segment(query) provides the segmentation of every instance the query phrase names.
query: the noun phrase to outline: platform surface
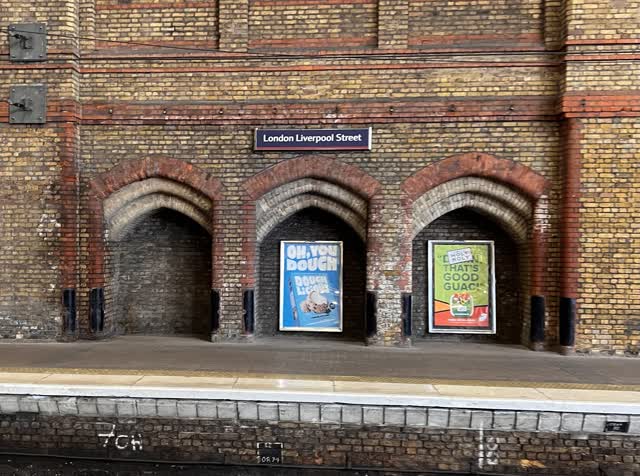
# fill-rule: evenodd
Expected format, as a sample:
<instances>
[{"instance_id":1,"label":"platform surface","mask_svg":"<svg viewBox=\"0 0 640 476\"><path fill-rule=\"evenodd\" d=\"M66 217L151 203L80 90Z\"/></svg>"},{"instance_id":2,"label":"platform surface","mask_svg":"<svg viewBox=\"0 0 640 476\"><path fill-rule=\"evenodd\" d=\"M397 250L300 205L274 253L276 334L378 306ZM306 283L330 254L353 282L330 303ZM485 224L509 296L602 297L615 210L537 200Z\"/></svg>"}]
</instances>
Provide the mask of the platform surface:
<instances>
[{"instance_id":1,"label":"platform surface","mask_svg":"<svg viewBox=\"0 0 640 476\"><path fill-rule=\"evenodd\" d=\"M448 383L459 381L469 384L484 385L494 383L503 386L537 386L549 384L569 388L606 388L617 387L621 390L640 390L640 358L584 355L563 356L553 352L534 352L523 347L472 343L421 342L409 348L368 347L358 343L302 338L273 338L250 343L216 344L190 337L125 336L101 341L80 341L68 343L29 341L0 341L0 371L43 370L47 373L55 373L57 369L73 373L114 373L149 371L161 375L206 376L213 372L218 376L273 377L350 379L410 383Z\"/></svg>"},{"instance_id":2,"label":"platform surface","mask_svg":"<svg viewBox=\"0 0 640 476\"><path fill-rule=\"evenodd\" d=\"M43 342L0 342L0 393L81 396L151 398L250 399L266 401L299 401L379 404L558 411L581 411L640 414L640 359L630 357L564 356L549 352L534 352L521 347L462 343L424 342L409 348L366 347L355 343L305 339L275 339L243 344L214 344L193 338L127 336L103 341L82 341L71 343Z\"/></svg>"}]
</instances>

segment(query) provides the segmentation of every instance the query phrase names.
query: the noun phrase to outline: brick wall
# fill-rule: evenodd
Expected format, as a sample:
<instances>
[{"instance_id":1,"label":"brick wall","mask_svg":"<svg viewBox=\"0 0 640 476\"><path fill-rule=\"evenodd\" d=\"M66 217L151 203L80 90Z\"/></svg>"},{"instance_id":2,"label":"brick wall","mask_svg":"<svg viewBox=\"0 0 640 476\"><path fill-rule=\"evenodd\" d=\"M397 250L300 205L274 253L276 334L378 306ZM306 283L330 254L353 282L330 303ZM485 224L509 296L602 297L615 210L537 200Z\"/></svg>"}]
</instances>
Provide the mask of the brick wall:
<instances>
[{"instance_id":1,"label":"brick wall","mask_svg":"<svg viewBox=\"0 0 640 476\"><path fill-rule=\"evenodd\" d=\"M492 46L500 48L519 46L524 47L539 46L542 40L543 23L541 19L542 10L538 1L508 1L486 2L479 0L456 0L438 4L425 0L410 0L409 5L409 45L416 47L441 48L461 47L474 48Z\"/></svg>"},{"instance_id":2,"label":"brick wall","mask_svg":"<svg viewBox=\"0 0 640 476\"><path fill-rule=\"evenodd\" d=\"M635 218L640 211L640 170L638 166L638 135L640 131L640 123L637 119L607 120L586 120L583 127L580 199L582 210L580 217L580 246L582 250L579 266L580 274L580 322L578 328L578 348L582 350L613 352L637 355L640 351L640 297L640 274L637 270L640 253L640 226Z\"/></svg>"},{"instance_id":3,"label":"brick wall","mask_svg":"<svg viewBox=\"0 0 640 476\"><path fill-rule=\"evenodd\" d=\"M77 2L66 0L55 0L47 2L42 2L37 5L14 0L8 0L2 3L4 8L0 12L0 28L5 33L10 24L15 23L46 22L49 33L56 35L48 38L49 52L57 56L66 54L77 49L78 41L73 38L73 33L77 31L79 20ZM0 46L0 55L8 55L8 43L5 39Z\"/></svg>"},{"instance_id":4,"label":"brick wall","mask_svg":"<svg viewBox=\"0 0 640 476\"><path fill-rule=\"evenodd\" d=\"M217 44L218 30L217 1L189 0L182 2L176 2L165 0L139 1L95 0L95 25L94 33L99 39L94 46L99 49L108 48L127 49L131 47L120 42L135 42L140 44L133 46L137 49L150 49L152 45L167 44L178 46L205 48L215 48Z\"/></svg>"},{"instance_id":5,"label":"brick wall","mask_svg":"<svg viewBox=\"0 0 640 476\"><path fill-rule=\"evenodd\" d=\"M598 0L594 1L576 0L567 9L567 38L570 43L613 44L620 42L638 41L638 25L637 21L640 8L640 3L636 1L615 0L611 1Z\"/></svg>"},{"instance_id":6,"label":"brick wall","mask_svg":"<svg viewBox=\"0 0 640 476\"><path fill-rule=\"evenodd\" d=\"M296 0L251 0L249 4L250 12L250 31L249 46L255 48L292 48L363 47L376 45L377 25L377 0L310 1Z\"/></svg>"},{"instance_id":7,"label":"brick wall","mask_svg":"<svg viewBox=\"0 0 640 476\"><path fill-rule=\"evenodd\" d=\"M640 466L640 420L637 415L619 415L476 409L242 401L57 397L2 395L0 401L3 408L0 436L4 451L89 457L103 459L209 462L220 464L255 464L257 442L283 443L283 464L291 465L396 471L490 472L494 474L568 475L635 474ZM604 433L606 421L630 422L630 434Z\"/></svg>"},{"instance_id":8,"label":"brick wall","mask_svg":"<svg viewBox=\"0 0 640 476\"><path fill-rule=\"evenodd\" d=\"M154 68L151 77L145 68L129 68L125 65L110 64L102 67L87 67L82 92L83 101L176 101L180 100L203 101L245 101L260 102L267 98L271 101L348 101L361 99L386 101L399 95L406 100L423 97L443 97L450 101L452 96L471 97L553 96L557 91L557 74L553 69L527 65L518 68L500 67L477 70L471 76L466 68L459 67L414 69L410 67L394 67L392 73L389 66L374 67L346 66L340 67L338 62L310 67L303 65L239 64L240 72L231 67L208 66L190 68L177 65L172 72ZM118 117L128 109L128 104L113 104L113 117ZM282 113L283 103L268 106L267 116L276 119L273 108ZM272 77L264 77L268 66L283 70ZM223 108L222 119L228 119L233 110ZM249 104L242 104L244 110L250 109ZM219 105L213 114L219 115ZM335 110L335 103L328 110Z\"/></svg>"},{"instance_id":9,"label":"brick wall","mask_svg":"<svg viewBox=\"0 0 640 476\"><path fill-rule=\"evenodd\" d=\"M220 178L225 178L225 197L216 214L219 227L213 233L225 246L223 262L217 269L224 269L224 281L227 285L222 287L222 336L242 333L242 282L253 276L253 268L244 272L242 238L237 231L248 218L242 208L246 193L238 183L240 179L247 179L282 160L294 160L298 153L255 153L250 150L253 127L241 125L229 126L183 124L179 126L157 125L117 125L107 128L96 125L83 127L81 161L82 175L88 179L115 166L123 159L160 156L180 158ZM375 127L377 146L372 153L349 152L320 156L322 163L335 158L370 174L383 184L382 195L387 211L372 210L369 221L380 220L381 231L388 241L387 250L373 255L373 265L387 266L393 271L401 257L395 244L401 237L397 211L402 208L400 182L427 163L431 163L462 150L486 150L527 165L553 179L557 176L557 126L550 122L501 124L483 123L424 124L405 125L381 124ZM374 282L369 285L379 293L381 313L391 304L399 306L398 288L391 285L387 291ZM554 340L554 290L549 282L549 343ZM83 190L84 197L81 229L85 230L90 213L87 207L89 188L84 181ZM379 328L389 327L389 334L397 336L398 328L380 318ZM86 295L82 295L80 315L86 314ZM557 251L557 245L552 238L549 244L551 254ZM81 248L85 250L89 243L84 241ZM413 144L409 151L403 144ZM84 284L81 289L87 289L90 285ZM425 141L426 137L439 138ZM88 254L81 259L89 260Z\"/></svg>"},{"instance_id":10,"label":"brick wall","mask_svg":"<svg viewBox=\"0 0 640 476\"><path fill-rule=\"evenodd\" d=\"M163 209L141 221L120 241L111 243L107 264L108 284L105 290L106 314L116 334L142 333L147 334L185 334L208 335L210 330L211 239L208 232L180 213Z\"/></svg>"},{"instance_id":11,"label":"brick wall","mask_svg":"<svg viewBox=\"0 0 640 476\"><path fill-rule=\"evenodd\" d=\"M0 240L0 335L4 338L54 338L60 331L60 307L61 285L59 273L61 254L60 238L61 234L61 204L59 171L61 147L59 130L55 127L25 127L17 128L2 124L0 129Z\"/></svg>"},{"instance_id":12,"label":"brick wall","mask_svg":"<svg viewBox=\"0 0 640 476\"><path fill-rule=\"evenodd\" d=\"M160 156L182 163L172 180L178 182L205 175L218 182L211 217L213 240L211 284L221 295L220 337L242 335L242 291L255 285L255 197L248 197L243 184L279 163L293 162L306 154L252 152L252 136L255 126L338 127L371 125L375 132L372 152L341 152L318 156L345 166L353 176L378 181L363 197L367 204L366 239L367 289L378 295L378 342L396 344L402 341L400 293L411 291L411 217L403 183L424 168L446 158L472 152L504 159L509 166L484 163L499 184L516 188L523 169L546 180L543 202L540 194L530 197L539 222L529 224L531 279L527 293L546 297L546 344L558 344L559 297L578 301L578 349L635 354L638 344L635 319L620 317L625 306L630 317L639 309L632 297L619 304L621 281L634 293L633 260L622 253L598 254L590 250L613 246L605 230L592 215L593 204L602 204L597 179L615 190L617 205L605 210L632 231L633 219L617 217L618 209L632 213L634 170L611 165L632 160L640 98L637 86L637 2L504 2L454 1L433 9L428 2L413 0L270 1L256 0L204 2L56 0L38 6L10 0L0 14L0 28L19 21L47 21L50 33L48 62L23 64L11 62L0 44L0 88L6 92L11 85L39 81L49 85L48 125L41 127L8 126L8 104L0 102L0 136L10 146L1 151L2 182L20 190L3 202L2 262L8 264L0 294L6 336L31 327L33 336L52 337L62 331L59 306L62 289L77 289L80 335L89 336L88 291L105 284L102 202L110 195L95 194L90 181L124 163ZM318 165L307 176L326 179L355 193L362 189ZM38 224L44 213L61 223L53 243L38 235ZM152 42L155 47L110 47L109 41ZM583 159L588 168L569 176L568 158ZM485 175L470 160L456 163L467 175ZM594 179L592 163L610 171ZM16 232L27 245L14 252ZM528 304L522 304L526 334ZM183 51L163 46L201 48ZM583 175L586 185L573 190ZM617 270L607 279L601 270ZM129 182L141 180L133 170ZM625 245L634 246L633 232ZM18 272L25 265L33 274Z\"/></svg>"}]
</instances>

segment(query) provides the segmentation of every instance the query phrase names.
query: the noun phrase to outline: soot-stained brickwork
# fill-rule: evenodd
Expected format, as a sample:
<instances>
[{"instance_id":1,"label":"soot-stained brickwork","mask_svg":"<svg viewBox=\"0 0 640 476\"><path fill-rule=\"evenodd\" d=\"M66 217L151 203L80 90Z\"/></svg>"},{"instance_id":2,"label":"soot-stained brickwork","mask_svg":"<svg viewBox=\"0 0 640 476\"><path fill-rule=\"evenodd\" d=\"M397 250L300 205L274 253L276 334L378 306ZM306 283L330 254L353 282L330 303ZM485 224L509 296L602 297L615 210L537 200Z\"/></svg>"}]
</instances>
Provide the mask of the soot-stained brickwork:
<instances>
[{"instance_id":1,"label":"soot-stained brickwork","mask_svg":"<svg viewBox=\"0 0 640 476\"><path fill-rule=\"evenodd\" d=\"M477 0L463 0L435 6L425 0L286 0L135 1L89 0L38 0L33 4L7 0L0 15L0 29L22 22L46 21L49 33L47 61L32 63L11 62L6 42L0 42L0 87L6 92L14 85L42 82L48 86L47 122L39 127L9 124L9 103L0 102L0 258L0 334L5 338L100 338L109 334L92 327L90 299L113 287L107 243L111 229L110 197L123 187L154 178L173 182L155 198L131 202L121 220L152 203L192 211L212 234L210 287L221 298L216 340L235 339L248 333L243 320L243 293L259 287L257 229L265 215L256 212L262 196L294 180L316 180L347 190L329 198L355 197L367 206L358 212L366 264L365 289L376 297L377 332L367 342L388 345L404 344L401 295L413 292L412 250L415 224L429 219L431 212L416 205L442 184L440 205L485 206L501 225L511 224L527 243L519 245L521 342L540 348L638 355L639 285L634 260L638 253L636 154L640 113L637 58L638 30L636 2L557 2L498 0L489 5ZM254 152L252 142L255 127L373 127L372 151ZM447 183L466 178L483 178L498 184L489 194L447 189ZM531 209L523 214L499 191L514 188ZM76 293L76 312L64 306L62 297ZM105 316L107 330L116 328L108 304Z\"/></svg>"},{"instance_id":2,"label":"soot-stained brickwork","mask_svg":"<svg viewBox=\"0 0 640 476\"><path fill-rule=\"evenodd\" d=\"M161 209L138 223L122 240L111 243L108 261L109 285L106 290L106 301L107 313L112 319L114 334L189 334L206 336L210 331L211 238L208 233L190 219L177 212Z\"/></svg>"},{"instance_id":3,"label":"soot-stained brickwork","mask_svg":"<svg viewBox=\"0 0 640 476\"><path fill-rule=\"evenodd\" d=\"M519 281L520 273L517 245L513 241L502 229L489 218L472 211L461 209L447 214L436 220L416 236L413 243L413 327L416 338L427 337L439 339L448 338L459 340L497 341L503 343L517 344L522 342L522 325L523 321L521 295L522 287ZM429 240L487 240L494 241L495 251L497 333L495 336L459 335L446 337L439 334L428 334L428 280L427 257Z\"/></svg>"},{"instance_id":4,"label":"soot-stained brickwork","mask_svg":"<svg viewBox=\"0 0 640 476\"><path fill-rule=\"evenodd\" d=\"M343 241L343 253L343 337L363 340L365 328L365 292L366 264L365 249L361 239L354 230L332 214L316 208L309 208L297 213L285 220L267 235L260 245L259 266L259 285L257 289L256 335L295 334L290 332L282 333L278 331L279 313L280 253L280 240L319 241Z\"/></svg>"},{"instance_id":5,"label":"soot-stained brickwork","mask_svg":"<svg viewBox=\"0 0 640 476\"><path fill-rule=\"evenodd\" d=\"M447 472L568 476L599 476L603 474L635 475L640 463L638 456L640 441L637 435L609 434L595 431L567 430L470 429L471 411L458 411L457 417L468 420L466 424L452 423L453 429L443 420L440 428L394 422L382 423L387 414L394 421L405 409L354 406L342 417L352 422L324 423L319 421L320 413L335 411L338 406L310 404L295 404L218 402L218 415L199 417L193 416L116 417L67 415L63 416L45 415L33 411L4 415L0 427L0 439L4 450L25 454L76 456L103 459L206 462L229 465L255 464L257 460L257 443L282 443L282 463L286 465L302 465L309 468L327 467L397 471ZM496 417L514 424L515 412L496 412ZM305 413L305 420L315 412L317 421L286 421L302 419L290 413L294 410ZM159 400L158 410L166 413L175 402ZM80 403L85 408L96 408L96 403L89 398ZM434 409L434 415L447 415L448 409ZM97 403L101 411L109 409L107 402ZM183 411L196 406L187 404ZM421 412L426 423L426 412Z\"/></svg>"},{"instance_id":6,"label":"soot-stained brickwork","mask_svg":"<svg viewBox=\"0 0 640 476\"><path fill-rule=\"evenodd\" d=\"M538 2L534 0L488 4L454 1L437 7L424 0L409 0L409 18L411 47L440 48L454 44L467 47L480 44L511 43L511 48L515 44L521 43L531 45L539 43L542 35L540 17L542 11Z\"/></svg>"}]
</instances>

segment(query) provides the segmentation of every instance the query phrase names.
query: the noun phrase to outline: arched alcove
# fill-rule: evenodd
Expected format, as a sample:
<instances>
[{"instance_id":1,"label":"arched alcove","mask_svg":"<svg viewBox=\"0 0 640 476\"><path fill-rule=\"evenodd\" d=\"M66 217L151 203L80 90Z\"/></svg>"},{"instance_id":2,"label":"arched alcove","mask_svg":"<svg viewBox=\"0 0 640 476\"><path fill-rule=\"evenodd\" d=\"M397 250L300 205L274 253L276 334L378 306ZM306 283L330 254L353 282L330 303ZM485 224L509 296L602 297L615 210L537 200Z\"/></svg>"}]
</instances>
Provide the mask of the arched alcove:
<instances>
[{"instance_id":1,"label":"arched alcove","mask_svg":"<svg viewBox=\"0 0 640 476\"><path fill-rule=\"evenodd\" d=\"M109 243L106 264L105 313L113 334L177 335L194 335L206 337L210 331L211 234L190 217L173 209L161 207L141 216L125 228L126 232L118 233L118 240L113 240Z\"/></svg>"},{"instance_id":2,"label":"arched alcove","mask_svg":"<svg viewBox=\"0 0 640 476\"><path fill-rule=\"evenodd\" d=\"M412 211L412 255L413 335L417 338L487 341L513 344L528 343L529 333L529 308L527 304L528 291L530 284L530 251L528 247L533 209L530 199L514 188L487 178L471 176L458 178L439 184L415 200ZM429 240L441 240L464 241L469 240L494 241L495 247L496 299L496 335L460 334L429 334L428 329L427 291L428 279L427 249Z\"/></svg>"},{"instance_id":3,"label":"arched alcove","mask_svg":"<svg viewBox=\"0 0 640 476\"><path fill-rule=\"evenodd\" d=\"M448 240L466 240L494 236L493 241L501 242L505 256L518 255L504 264L496 272L514 275L508 268L517 263L518 310L501 310L504 315L515 314L519 317L520 326L507 324L504 335L497 334L504 341L516 342L516 328L520 327L518 342L540 349L544 342L545 310L545 269L548 220L547 197L549 186L547 179L522 163L480 152L468 152L451 156L423 167L405 180L401 186L408 227L406 231L408 240L404 241L403 253L412 264L411 274L405 276L405 282L411 283L413 314L413 331L424 338L427 318L423 303L426 260L420 247L434 236L446 236ZM512 290L506 300L514 302L516 292ZM458 339L452 333L439 335ZM497 315L497 325L499 330L501 316ZM513 244L518 252L509 251ZM515 279L502 286L510 286ZM496 256L502 252L497 248Z\"/></svg>"},{"instance_id":4,"label":"arched alcove","mask_svg":"<svg viewBox=\"0 0 640 476\"><path fill-rule=\"evenodd\" d=\"M493 219L469 208L459 208L440 216L419 232L413 241L413 335L419 338L466 340L518 344L522 343L523 326L525 322L523 305L525 299L522 281L527 282L526 277L522 275L522 265L519 255L519 247L516 241ZM428 333L428 240L472 240L493 241L495 246L496 309L497 323L497 333L493 335L464 334L446 335Z\"/></svg>"},{"instance_id":5,"label":"arched alcove","mask_svg":"<svg viewBox=\"0 0 640 476\"><path fill-rule=\"evenodd\" d=\"M280 260L280 244L281 240L302 241L343 241L343 332L339 334L330 334L330 337L363 340L365 331L366 246L360 232L356 231L352 225L337 215L319 207L312 206L296 211L271 228L258 244L258 252L255 335L259 337L279 335L320 335L312 332L282 332L278 331L279 313Z\"/></svg>"},{"instance_id":6,"label":"arched alcove","mask_svg":"<svg viewBox=\"0 0 640 476\"><path fill-rule=\"evenodd\" d=\"M378 189L379 184L355 167L318 157L307 157L281 163L248 181L245 185L248 192L255 197L256 249L256 273L255 288L256 317L254 329L256 336L291 335L310 335L319 336L319 332L303 332L279 331L280 241L343 241L343 332L326 334L331 337L364 340L365 334L365 307L367 255L366 244L370 195Z\"/></svg>"},{"instance_id":7,"label":"arched alcove","mask_svg":"<svg viewBox=\"0 0 640 476\"><path fill-rule=\"evenodd\" d=\"M154 156L136 160L124 161L91 180L88 206L91 212L88 229L91 254L88 272L88 283L91 289L89 318L80 324L97 337L118 333L183 334L208 334L213 312L210 306L212 291L218 283L216 269L211 262L217 245L213 238L214 201L221 200L223 188L219 180L189 162L160 156Z\"/></svg>"}]
</instances>

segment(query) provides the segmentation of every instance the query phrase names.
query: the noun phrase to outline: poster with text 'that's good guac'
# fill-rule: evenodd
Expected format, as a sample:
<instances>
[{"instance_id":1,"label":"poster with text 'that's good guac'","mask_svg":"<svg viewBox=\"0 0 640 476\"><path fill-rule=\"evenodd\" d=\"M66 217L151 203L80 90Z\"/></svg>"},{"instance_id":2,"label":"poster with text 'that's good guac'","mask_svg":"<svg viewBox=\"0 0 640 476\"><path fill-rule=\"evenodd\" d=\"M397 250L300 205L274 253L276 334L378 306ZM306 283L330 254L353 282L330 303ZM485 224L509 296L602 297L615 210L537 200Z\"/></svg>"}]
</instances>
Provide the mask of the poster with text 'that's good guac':
<instances>
[{"instance_id":1,"label":"poster with text 'that's good guac'","mask_svg":"<svg viewBox=\"0 0 640 476\"><path fill-rule=\"evenodd\" d=\"M496 334L494 260L494 243L490 241L429 241L428 267L429 271L429 333L467 333Z\"/></svg>"}]
</instances>

